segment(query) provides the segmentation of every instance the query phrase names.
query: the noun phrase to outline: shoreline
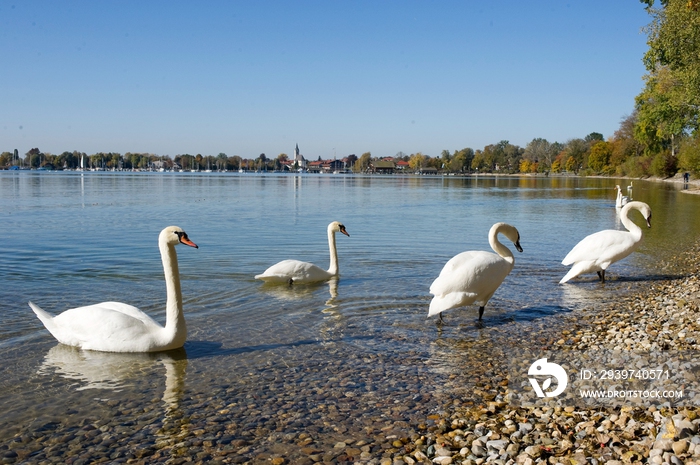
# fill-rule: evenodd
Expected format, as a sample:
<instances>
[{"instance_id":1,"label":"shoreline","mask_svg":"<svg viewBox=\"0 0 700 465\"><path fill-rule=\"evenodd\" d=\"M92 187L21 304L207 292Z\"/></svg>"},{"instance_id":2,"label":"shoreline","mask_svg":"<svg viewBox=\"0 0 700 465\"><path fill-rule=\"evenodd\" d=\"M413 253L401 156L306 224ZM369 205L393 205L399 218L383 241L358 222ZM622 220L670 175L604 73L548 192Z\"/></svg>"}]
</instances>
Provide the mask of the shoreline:
<instances>
[{"instance_id":1,"label":"shoreline","mask_svg":"<svg viewBox=\"0 0 700 465\"><path fill-rule=\"evenodd\" d=\"M580 464L666 463L679 464L700 464L700 406L678 408L629 406L584 408L539 406L535 407L515 407L499 399L506 398L508 388L503 386L494 400L485 399L482 405L457 409L450 415L443 418L443 430L434 432L433 446L426 458L434 463L474 465L482 463L523 464L545 463ZM669 272L669 278L649 283L642 283L636 290L601 308L586 308L575 315L565 316L571 326L549 342L549 349L561 351L586 350L591 349L657 351L697 350L700 346L700 321L698 317L700 306L700 257L700 240L688 250L668 259L663 270ZM414 455L415 462L427 462L420 454Z\"/></svg>"}]
</instances>

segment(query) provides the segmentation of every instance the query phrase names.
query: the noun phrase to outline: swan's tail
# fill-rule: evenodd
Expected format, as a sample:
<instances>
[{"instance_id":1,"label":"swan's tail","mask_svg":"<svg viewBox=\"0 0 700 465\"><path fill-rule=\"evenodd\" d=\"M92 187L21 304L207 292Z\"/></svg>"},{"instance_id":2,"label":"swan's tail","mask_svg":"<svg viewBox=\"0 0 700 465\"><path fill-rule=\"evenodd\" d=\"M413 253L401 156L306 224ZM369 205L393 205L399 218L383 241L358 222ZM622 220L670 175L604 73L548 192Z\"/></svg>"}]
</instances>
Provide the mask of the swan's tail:
<instances>
[{"instance_id":1,"label":"swan's tail","mask_svg":"<svg viewBox=\"0 0 700 465\"><path fill-rule=\"evenodd\" d=\"M446 310L470 304L474 302L477 296L473 293L456 292L452 292L444 295L435 295L431 301L429 308L428 317L436 315Z\"/></svg>"},{"instance_id":2,"label":"swan's tail","mask_svg":"<svg viewBox=\"0 0 700 465\"><path fill-rule=\"evenodd\" d=\"M573 266L559 282L560 284L565 283L574 278L586 272L595 270L586 269L590 266L590 262L577 262Z\"/></svg>"},{"instance_id":3,"label":"swan's tail","mask_svg":"<svg viewBox=\"0 0 700 465\"><path fill-rule=\"evenodd\" d=\"M43 323L46 320L50 320L54 317L48 313L32 302L31 301L28 304Z\"/></svg>"},{"instance_id":4,"label":"swan's tail","mask_svg":"<svg viewBox=\"0 0 700 465\"><path fill-rule=\"evenodd\" d=\"M50 332L55 335L54 333L55 325L53 321L53 316L32 302L28 302L29 305L40 320L49 331Z\"/></svg>"}]
</instances>

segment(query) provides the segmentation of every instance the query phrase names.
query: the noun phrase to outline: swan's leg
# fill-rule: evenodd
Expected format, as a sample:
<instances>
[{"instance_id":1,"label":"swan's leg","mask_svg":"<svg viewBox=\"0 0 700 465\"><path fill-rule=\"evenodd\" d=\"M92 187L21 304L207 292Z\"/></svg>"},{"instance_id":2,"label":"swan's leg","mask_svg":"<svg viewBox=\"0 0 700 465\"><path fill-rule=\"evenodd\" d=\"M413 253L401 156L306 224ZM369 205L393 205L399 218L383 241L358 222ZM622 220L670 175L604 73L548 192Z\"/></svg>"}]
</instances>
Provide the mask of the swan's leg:
<instances>
[{"instance_id":1,"label":"swan's leg","mask_svg":"<svg viewBox=\"0 0 700 465\"><path fill-rule=\"evenodd\" d=\"M288 283L289 286L291 287L293 284L293 278L289 278Z\"/></svg>"},{"instance_id":2,"label":"swan's leg","mask_svg":"<svg viewBox=\"0 0 700 465\"><path fill-rule=\"evenodd\" d=\"M483 320L482 319L483 314L484 310L485 307L483 306L482 305L479 309L479 321Z\"/></svg>"},{"instance_id":3,"label":"swan's leg","mask_svg":"<svg viewBox=\"0 0 700 465\"><path fill-rule=\"evenodd\" d=\"M439 312L439 318L437 322L438 325L440 326L444 323L442 315L442 311L440 314Z\"/></svg>"},{"instance_id":4,"label":"swan's leg","mask_svg":"<svg viewBox=\"0 0 700 465\"><path fill-rule=\"evenodd\" d=\"M605 283L605 270L600 270L602 271L597 271L597 273L600 279L601 283Z\"/></svg>"}]
</instances>

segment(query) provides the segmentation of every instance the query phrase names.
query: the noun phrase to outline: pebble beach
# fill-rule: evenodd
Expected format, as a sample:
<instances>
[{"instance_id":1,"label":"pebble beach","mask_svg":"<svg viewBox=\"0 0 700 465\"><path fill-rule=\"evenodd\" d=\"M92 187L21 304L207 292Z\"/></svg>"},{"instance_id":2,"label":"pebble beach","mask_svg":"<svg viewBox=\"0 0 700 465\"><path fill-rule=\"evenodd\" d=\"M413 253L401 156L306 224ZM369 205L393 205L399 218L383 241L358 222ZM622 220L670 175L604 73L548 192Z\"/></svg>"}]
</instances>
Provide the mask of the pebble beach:
<instances>
[{"instance_id":1,"label":"pebble beach","mask_svg":"<svg viewBox=\"0 0 700 465\"><path fill-rule=\"evenodd\" d=\"M344 384L342 378L331 376L323 384L309 389L315 396L301 407L298 400L286 399L283 382L270 389L280 389L273 402L260 400L251 392L248 404L229 402L226 389L191 399L192 410L200 413L188 417L176 414L159 422L150 415L157 410L155 398L152 412L144 411L135 420L123 421L118 417L130 407L116 403L105 406L115 410L115 421L99 424L86 419L65 428L61 420L37 426L33 431L19 434L0 448L1 463L232 463L267 464L360 463L376 465L435 464L555 464L700 463L700 408L636 407L583 409L570 407L533 408L515 407L504 401L508 391L508 376L499 360L503 353L483 351L482 371L474 374L474 385L467 390L447 386L440 397L431 389L415 392L401 404L384 405L385 415L367 418L353 398L352 383ZM536 337L543 349L562 351L595 348L613 348L653 350L696 350L700 336L699 245L671 259L663 268L665 275L677 277L640 285L612 304L563 316L566 321L552 330L546 322ZM436 412L420 415L420 404L429 404L431 394L442 407ZM354 417L356 427L338 427L336 422ZM336 389L347 390L344 400L337 400ZM298 414L301 409L312 417L309 421ZM305 432L285 433L285 429L301 429ZM327 370L342 372L340 364ZM493 336L494 347L498 347L498 335ZM374 395L373 402L381 398L381 392ZM408 353L406 363L413 363Z\"/></svg>"}]
</instances>

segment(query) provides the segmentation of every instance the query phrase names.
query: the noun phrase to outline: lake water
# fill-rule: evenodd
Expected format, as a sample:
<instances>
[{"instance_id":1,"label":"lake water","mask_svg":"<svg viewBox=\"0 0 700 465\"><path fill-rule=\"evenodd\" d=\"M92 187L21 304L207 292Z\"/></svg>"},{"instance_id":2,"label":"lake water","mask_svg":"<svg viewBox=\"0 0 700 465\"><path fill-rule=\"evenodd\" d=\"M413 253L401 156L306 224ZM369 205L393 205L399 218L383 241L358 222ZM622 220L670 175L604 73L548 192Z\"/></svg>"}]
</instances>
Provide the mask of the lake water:
<instances>
[{"instance_id":1,"label":"lake water","mask_svg":"<svg viewBox=\"0 0 700 465\"><path fill-rule=\"evenodd\" d=\"M602 229L622 229L614 204L616 183L628 186L629 180L561 177L454 177L236 174L228 173L116 173L0 172L0 234L4 246L0 263L0 349L3 359L0 375L0 448L10 443L31 461L72 455L69 437L85 442L81 432L90 424L112 438L111 444L135 444L150 450L203 447L195 438L209 437L210 447L244 447L234 453L243 457L300 456L301 433L311 434L313 446L324 453L338 441L367 440L379 436L420 434L431 416L490 387L483 364L508 353L494 351L525 340L534 342L582 307L593 307L646 282L683 272L660 264L697 240L700 224L696 217L700 196L681 194L679 185L634 181L632 198L649 203L654 213L640 251L610 267L604 287L591 274L566 285L556 284L568 269L559 262L583 236ZM112 299L135 305L164 323L165 291L157 242L159 231L167 225L180 225L200 248L177 247L189 336L184 350L150 356L82 352L58 345L27 306L29 299L51 313ZM493 222L508 221L520 230L523 254L516 253L514 270L487 305L482 328L476 324L477 307L447 311L441 331L427 315L430 284L450 257L464 250L489 250L487 233ZM281 259L296 258L328 267L327 224L335 219L344 223L351 237L337 236L341 278L335 282L295 287L265 285L252 277ZM90 458L121 454L94 441ZM642 217L633 211L633 221L643 227Z\"/></svg>"}]
</instances>

